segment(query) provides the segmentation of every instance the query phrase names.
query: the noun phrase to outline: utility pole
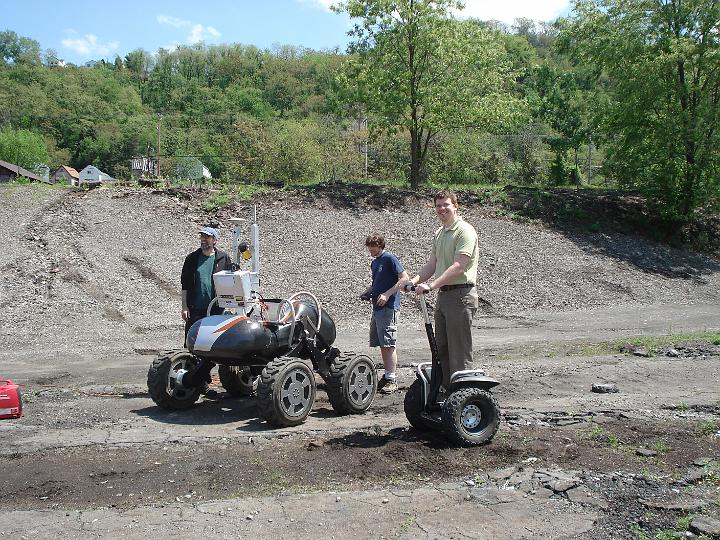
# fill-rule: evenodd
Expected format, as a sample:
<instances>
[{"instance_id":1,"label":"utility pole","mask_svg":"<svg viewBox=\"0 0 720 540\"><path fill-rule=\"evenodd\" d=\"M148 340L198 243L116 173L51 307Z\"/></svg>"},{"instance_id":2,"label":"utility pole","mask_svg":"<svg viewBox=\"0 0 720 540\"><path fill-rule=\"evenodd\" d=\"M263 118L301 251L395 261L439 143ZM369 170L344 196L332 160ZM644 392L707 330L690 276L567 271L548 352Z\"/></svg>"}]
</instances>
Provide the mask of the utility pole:
<instances>
[{"instance_id":1,"label":"utility pole","mask_svg":"<svg viewBox=\"0 0 720 540\"><path fill-rule=\"evenodd\" d=\"M162 115L158 112L157 131L157 157L156 168L157 178L160 178L161 171L160 162L160 139L161 123Z\"/></svg>"},{"instance_id":2,"label":"utility pole","mask_svg":"<svg viewBox=\"0 0 720 540\"><path fill-rule=\"evenodd\" d=\"M590 135L589 140L588 147L587 170L587 182L589 186L590 184L592 175L591 168L592 160L591 162L592 156L592 149L593 147L592 138Z\"/></svg>"}]
</instances>

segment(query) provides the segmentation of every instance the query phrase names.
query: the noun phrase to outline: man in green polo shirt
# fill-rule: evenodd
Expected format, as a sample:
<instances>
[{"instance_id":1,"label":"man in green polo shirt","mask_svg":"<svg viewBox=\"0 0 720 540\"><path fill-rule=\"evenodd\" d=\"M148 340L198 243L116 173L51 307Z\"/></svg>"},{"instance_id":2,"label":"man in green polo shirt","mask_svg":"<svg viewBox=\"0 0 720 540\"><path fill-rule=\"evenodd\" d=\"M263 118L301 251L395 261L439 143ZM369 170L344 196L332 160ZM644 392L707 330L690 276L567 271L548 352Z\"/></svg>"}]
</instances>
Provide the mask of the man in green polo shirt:
<instances>
[{"instance_id":1,"label":"man in green polo shirt","mask_svg":"<svg viewBox=\"0 0 720 540\"><path fill-rule=\"evenodd\" d=\"M456 193L444 190L435 194L434 201L436 214L442 225L433 236L432 251L428 261L410 282L416 285L416 294L423 294L435 289L440 290L434 312L435 331L439 358L443 371L443 387L448 389L451 375L458 371L472 368L472 344L471 323L478 306L478 297L475 285L478 265L478 237L474 227L462 219L458 214L458 202ZM426 283L432 276L436 276L432 283Z\"/></svg>"}]
</instances>

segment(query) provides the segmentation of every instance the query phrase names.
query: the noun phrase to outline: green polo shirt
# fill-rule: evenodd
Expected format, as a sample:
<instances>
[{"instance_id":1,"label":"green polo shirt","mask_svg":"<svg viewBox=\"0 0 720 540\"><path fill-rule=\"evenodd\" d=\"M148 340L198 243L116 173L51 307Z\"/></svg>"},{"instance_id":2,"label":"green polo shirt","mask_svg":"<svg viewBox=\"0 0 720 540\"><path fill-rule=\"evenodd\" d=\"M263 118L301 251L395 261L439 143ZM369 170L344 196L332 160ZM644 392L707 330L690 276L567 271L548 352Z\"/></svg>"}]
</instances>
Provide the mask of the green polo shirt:
<instances>
[{"instance_id":1,"label":"green polo shirt","mask_svg":"<svg viewBox=\"0 0 720 540\"><path fill-rule=\"evenodd\" d=\"M437 260L435 276L439 276L453 264L458 255L467 255L470 259L462 274L447 285L469 283L476 284L478 264L478 237L474 227L459 217L450 228L440 227L435 233L433 240L433 252Z\"/></svg>"}]
</instances>

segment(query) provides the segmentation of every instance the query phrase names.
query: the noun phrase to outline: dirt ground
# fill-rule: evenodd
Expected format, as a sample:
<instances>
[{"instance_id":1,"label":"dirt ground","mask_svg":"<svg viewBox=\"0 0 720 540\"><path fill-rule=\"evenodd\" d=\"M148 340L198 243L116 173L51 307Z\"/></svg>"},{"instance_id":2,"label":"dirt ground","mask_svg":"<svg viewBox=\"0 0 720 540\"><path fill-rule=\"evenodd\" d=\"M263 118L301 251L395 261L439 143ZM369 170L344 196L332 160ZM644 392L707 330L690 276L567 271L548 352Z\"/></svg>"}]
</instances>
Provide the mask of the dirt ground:
<instances>
[{"instance_id":1,"label":"dirt ground","mask_svg":"<svg viewBox=\"0 0 720 540\"><path fill-rule=\"evenodd\" d=\"M258 419L254 398L232 398L223 392L187 411L163 412L149 399L144 377L158 349L176 347L181 338L176 277L182 256L193 247L194 226L210 217L190 203L139 193L68 193L47 188L0 188L0 235L7 249L0 271L0 303L7 315L1 330L0 375L23 384L25 411L19 420L0 420L0 536L27 538L140 538L200 534L213 538L272 537L285 534L348 538L656 538L667 532L710 537L720 517L720 344L714 343L720 330L719 269L715 261L622 235L579 239L535 224L520 225L488 215L479 218L494 241L486 245L487 258L504 290L484 293L488 306L477 315L474 328L475 362L502 383L494 391L503 413L500 431L489 445L476 449L454 448L439 434L412 431L402 413L404 391L414 379L414 366L430 357L418 312L407 298L403 300L398 394L378 396L367 414L339 417L332 411L321 383L313 412L300 428L270 429ZM319 290L337 310L338 348L379 356L365 343L365 308L352 299L366 276L356 276L348 268L368 262L336 247L322 260L288 231L286 253L269 241L266 287ZM366 217L346 208L305 213L349 227L373 226L414 243L434 223L406 217L424 209L404 208L405 220L383 210ZM580 268L607 283L603 294L561 283L571 279L560 267ZM532 254L531 245L538 245L537 258L517 266L559 265L529 278L506 262ZM300 220L297 207L281 202L272 212ZM592 393L593 383L615 383L618 393ZM329 287L332 277L342 276L347 287ZM401 253L416 268L421 254ZM644 335L641 346L622 346ZM296 256L301 250L319 269ZM480 207L467 214L484 215Z\"/></svg>"}]
</instances>

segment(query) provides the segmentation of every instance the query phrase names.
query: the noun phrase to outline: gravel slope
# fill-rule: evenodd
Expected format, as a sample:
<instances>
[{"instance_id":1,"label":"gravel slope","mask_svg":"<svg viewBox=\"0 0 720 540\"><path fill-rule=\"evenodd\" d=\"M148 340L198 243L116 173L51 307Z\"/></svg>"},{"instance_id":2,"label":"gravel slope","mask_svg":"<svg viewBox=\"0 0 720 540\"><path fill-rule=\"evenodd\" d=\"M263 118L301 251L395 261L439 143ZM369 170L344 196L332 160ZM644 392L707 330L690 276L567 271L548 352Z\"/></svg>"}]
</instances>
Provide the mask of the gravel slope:
<instances>
[{"instance_id":1,"label":"gravel slope","mask_svg":"<svg viewBox=\"0 0 720 540\"><path fill-rule=\"evenodd\" d=\"M197 245L197 227L218 219L223 249L231 245L230 216L250 217L252 207L239 205L213 215L205 212L200 201L185 193L155 193L150 190L123 188L76 192L42 186L1 186L0 191L0 232L6 248L0 272L0 304L11 324L3 325L2 338L15 346L46 343L50 348L73 346L92 349L142 337L150 344L161 336L182 335L179 308L179 275L183 257ZM485 206L461 207L461 214L480 231L481 258L477 285L486 310L499 314L513 315L527 310L573 310L619 305L714 303L720 301L720 264L696 254L622 234L566 234L535 224L524 224L497 217ZM362 241L371 231L385 234L389 249L397 254L410 272L416 272L426 260L431 234L439 224L429 203L409 197L382 206L341 204L324 196L280 192L258 199L263 287L265 297L285 297L302 289L315 293L345 330L365 331L368 307L356 298L369 282L369 259ZM416 310L409 295L402 300L407 314Z\"/></svg>"}]
</instances>

